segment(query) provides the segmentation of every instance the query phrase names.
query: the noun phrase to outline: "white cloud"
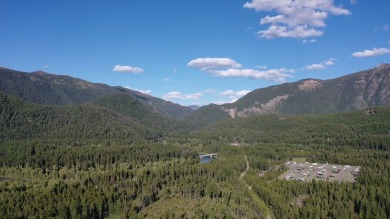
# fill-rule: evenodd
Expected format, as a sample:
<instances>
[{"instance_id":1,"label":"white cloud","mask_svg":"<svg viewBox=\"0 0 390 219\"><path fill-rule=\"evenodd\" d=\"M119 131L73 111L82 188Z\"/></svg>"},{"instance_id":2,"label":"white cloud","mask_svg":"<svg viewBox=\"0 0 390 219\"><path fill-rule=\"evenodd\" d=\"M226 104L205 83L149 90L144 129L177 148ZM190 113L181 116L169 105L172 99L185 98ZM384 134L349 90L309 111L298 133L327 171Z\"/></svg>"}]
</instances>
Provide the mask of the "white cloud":
<instances>
[{"instance_id":1,"label":"white cloud","mask_svg":"<svg viewBox=\"0 0 390 219\"><path fill-rule=\"evenodd\" d=\"M350 3L353 4L357 4L357 0L350 0Z\"/></svg>"},{"instance_id":2,"label":"white cloud","mask_svg":"<svg viewBox=\"0 0 390 219\"><path fill-rule=\"evenodd\" d=\"M327 60L322 62L322 63L308 65L304 68L306 69L309 70L320 70L327 69L327 67L335 64L335 59L333 58L331 58Z\"/></svg>"},{"instance_id":3,"label":"white cloud","mask_svg":"<svg viewBox=\"0 0 390 219\"><path fill-rule=\"evenodd\" d=\"M131 86L125 86L125 88L132 90L137 91L144 94L151 95L152 93L152 91L150 90L145 90L134 88L129 87Z\"/></svg>"},{"instance_id":4,"label":"white cloud","mask_svg":"<svg viewBox=\"0 0 390 219\"><path fill-rule=\"evenodd\" d=\"M233 103L232 100L227 101L223 100L218 100L216 101L212 101L213 104L222 105L228 103Z\"/></svg>"},{"instance_id":5,"label":"white cloud","mask_svg":"<svg viewBox=\"0 0 390 219\"><path fill-rule=\"evenodd\" d=\"M170 101L175 100L191 100L198 99L204 95L202 93L184 94L180 93L182 92L177 91L173 91L168 93L163 96L163 99Z\"/></svg>"},{"instance_id":6,"label":"white cloud","mask_svg":"<svg viewBox=\"0 0 390 219\"><path fill-rule=\"evenodd\" d=\"M278 69L271 69L262 71L255 69L241 69L241 64L231 59L227 58L199 58L189 62L188 66L201 70L207 73L215 76L224 77L245 77L253 79L262 79L275 82L285 82L286 77L291 77L289 73L293 73L294 70L282 68Z\"/></svg>"},{"instance_id":7,"label":"white cloud","mask_svg":"<svg viewBox=\"0 0 390 219\"><path fill-rule=\"evenodd\" d=\"M308 65L307 64L306 69L311 70L319 70L326 69L326 66L322 64L310 64L312 65Z\"/></svg>"},{"instance_id":8,"label":"white cloud","mask_svg":"<svg viewBox=\"0 0 390 219\"><path fill-rule=\"evenodd\" d=\"M236 100L244 96L250 92L252 91L248 90L235 91L231 90L225 90L227 91L220 92L219 95L225 97L229 97L231 99Z\"/></svg>"},{"instance_id":9,"label":"white cloud","mask_svg":"<svg viewBox=\"0 0 390 219\"><path fill-rule=\"evenodd\" d=\"M163 81L166 82L173 82L173 80L168 78L164 78Z\"/></svg>"},{"instance_id":10,"label":"white cloud","mask_svg":"<svg viewBox=\"0 0 390 219\"><path fill-rule=\"evenodd\" d=\"M136 91L146 94L151 95L152 93L152 91L151 90L147 90L135 89Z\"/></svg>"},{"instance_id":11,"label":"white cloud","mask_svg":"<svg viewBox=\"0 0 390 219\"><path fill-rule=\"evenodd\" d=\"M194 68L202 70L205 70L219 68L240 68L241 66L242 65L233 60L229 58L196 58L198 59L191 60L187 65Z\"/></svg>"},{"instance_id":12,"label":"white cloud","mask_svg":"<svg viewBox=\"0 0 390 219\"><path fill-rule=\"evenodd\" d=\"M335 60L337 59L331 58L329 59L328 60L323 62L324 65L329 66L330 66L335 64Z\"/></svg>"},{"instance_id":13,"label":"white cloud","mask_svg":"<svg viewBox=\"0 0 390 219\"><path fill-rule=\"evenodd\" d=\"M122 72L133 73L138 74L144 72L144 70L142 68L129 66L117 65L115 65L113 69L113 71L118 72Z\"/></svg>"},{"instance_id":14,"label":"white cloud","mask_svg":"<svg viewBox=\"0 0 390 219\"><path fill-rule=\"evenodd\" d=\"M384 25L382 29L385 31L390 30L390 25L386 24L387 25Z\"/></svg>"},{"instance_id":15,"label":"white cloud","mask_svg":"<svg viewBox=\"0 0 390 219\"><path fill-rule=\"evenodd\" d=\"M309 28L308 26L301 26L289 27L283 26L271 25L268 29L263 31L259 31L258 33L260 37L270 39L278 37L287 38L303 38L314 37L318 37L323 35L323 32L313 28Z\"/></svg>"},{"instance_id":16,"label":"white cloud","mask_svg":"<svg viewBox=\"0 0 390 219\"><path fill-rule=\"evenodd\" d=\"M390 53L390 49L384 48L374 48L371 50L366 50L359 52L355 52L350 56L355 57L359 57L357 58L364 57L369 57L382 55Z\"/></svg>"},{"instance_id":17,"label":"white cloud","mask_svg":"<svg viewBox=\"0 0 390 219\"><path fill-rule=\"evenodd\" d=\"M273 69L262 71L254 69L237 69L229 68L231 69L223 70L215 70L208 72L213 75L223 77L245 77L253 79L262 79L264 80L276 82L283 83L287 77L292 77L291 74L287 74L287 73L291 73L295 71L293 70L283 68L279 69Z\"/></svg>"},{"instance_id":18,"label":"white cloud","mask_svg":"<svg viewBox=\"0 0 390 219\"><path fill-rule=\"evenodd\" d=\"M304 44L309 43L314 43L318 41L316 39L312 39L308 40L304 39L306 40L302 40L303 45Z\"/></svg>"},{"instance_id":19,"label":"white cloud","mask_svg":"<svg viewBox=\"0 0 390 219\"><path fill-rule=\"evenodd\" d=\"M333 4L333 0L283 0L275 1L277 0L253 0L250 2L246 2L243 7L256 10L257 11L267 11L276 12L276 16L270 16L268 15L260 20L260 25L270 25L267 30L258 31L260 37L269 39L278 37L299 38L299 39L311 37L318 37L323 35L323 31L318 29L326 26L325 21L329 14L338 15L348 15L352 13L340 6L336 6Z\"/></svg>"},{"instance_id":20,"label":"white cloud","mask_svg":"<svg viewBox=\"0 0 390 219\"><path fill-rule=\"evenodd\" d=\"M256 67L256 68L261 69L267 69L267 66L263 65L259 65L257 66Z\"/></svg>"}]
</instances>

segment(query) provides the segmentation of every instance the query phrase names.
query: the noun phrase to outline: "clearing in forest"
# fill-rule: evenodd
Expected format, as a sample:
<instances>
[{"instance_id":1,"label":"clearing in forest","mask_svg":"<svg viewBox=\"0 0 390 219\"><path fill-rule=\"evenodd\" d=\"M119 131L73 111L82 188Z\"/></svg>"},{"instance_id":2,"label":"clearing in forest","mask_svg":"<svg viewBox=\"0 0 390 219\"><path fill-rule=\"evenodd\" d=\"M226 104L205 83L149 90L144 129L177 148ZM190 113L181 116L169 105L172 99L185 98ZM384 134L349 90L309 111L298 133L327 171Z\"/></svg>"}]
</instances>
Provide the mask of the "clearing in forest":
<instances>
[{"instance_id":1,"label":"clearing in forest","mask_svg":"<svg viewBox=\"0 0 390 219\"><path fill-rule=\"evenodd\" d=\"M304 163L292 161L291 163L290 161L285 164L290 169L278 177L280 179L289 180L293 180L305 182L309 182L313 180L313 179L323 181L332 181L339 182L343 181L355 183L360 171L360 166L341 165L333 164L325 164L304 162Z\"/></svg>"}]
</instances>

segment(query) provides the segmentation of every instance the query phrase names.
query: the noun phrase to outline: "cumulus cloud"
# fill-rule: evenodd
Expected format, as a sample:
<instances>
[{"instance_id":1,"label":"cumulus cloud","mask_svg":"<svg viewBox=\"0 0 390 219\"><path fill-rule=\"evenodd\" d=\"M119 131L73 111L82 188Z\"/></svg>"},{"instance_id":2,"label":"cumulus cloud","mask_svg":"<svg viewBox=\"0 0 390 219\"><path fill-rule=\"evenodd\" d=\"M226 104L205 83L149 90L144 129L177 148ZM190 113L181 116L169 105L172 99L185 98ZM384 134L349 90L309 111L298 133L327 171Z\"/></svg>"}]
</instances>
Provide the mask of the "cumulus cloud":
<instances>
[{"instance_id":1,"label":"cumulus cloud","mask_svg":"<svg viewBox=\"0 0 390 219\"><path fill-rule=\"evenodd\" d=\"M305 44L310 43L314 43L318 41L316 39L312 39L308 40L304 39L306 40L302 40L302 43Z\"/></svg>"},{"instance_id":2,"label":"cumulus cloud","mask_svg":"<svg viewBox=\"0 0 390 219\"><path fill-rule=\"evenodd\" d=\"M255 69L241 69L241 64L231 59L227 58L199 58L193 60L188 63L188 66L201 70L207 73L215 76L224 77L244 77L254 79L261 79L276 82L285 82L286 77L292 77L289 73L293 73L294 70L282 68L278 69L261 70Z\"/></svg>"},{"instance_id":3,"label":"cumulus cloud","mask_svg":"<svg viewBox=\"0 0 390 219\"><path fill-rule=\"evenodd\" d=\"M125 88L132 90L137 91L144 94L151 95L152 93L152 91L150 90L145 90L134 88L129 87L131 86L125 86Z\"/></svg>"},{"instance_id":4,"label":"cumulus cloud","mask_svg":"<svg viewBox=\"0 0 390 219\"><path fill-rule=\"evenodd\" d=\"M318 37L323 35L323 31L318 30L307 26L300 26L290 27L282 26L272 25L266 30L260 31L258 32L261 37L269 39L274 38L280 37L285 38L303 38L314 37Z\"/></svg>"},{"instance_id":5,"label":"cumulus cloud","mask_svg":"<svg viewBox=\"0 0 390 219\"><path fill-rule=\"evenodd\" d=\"M253 79L261 79L269 81L282 83L286 81L284 80L289 77L293 77L287 73L292 73L295 71L293 70L283 68L277 69L271 69L263 71L262 71L255 69L237 69L229 68L231 69L221 70L216 70L209 72L212 74L216 76L225 77L245 77Z\"/></svg>"},{"instance_id":6,"label":"cumulus cloud","mask_svg":"<svg viewBox=\"0 0 390 219\"><path fill-rule=\"evenodd\" d=\"M352 13L340 6L336 6L333 4L333 0L285 0L281 1L265 0L253 0L244 4L243 8L253 9L257 11L264 11L275 12L276 16L270 16L268 15L260 20L260 25L270 25L268 29L259 31L258 33L260 37L269 39L278 37L291 38L298 38L300 39L312 37L318 37L323 35L323 31L319 29L325 27L326 25L325 21L329 14L336 15L348 15Z\"/></svg>"},{"instance_id":7,"label":"cumulus cloud","mask_svg":"<svg viewBox=\"0 0 390 219\"><path fill-rule=\"evenodd\" d=\"M230 90L225 90L227 91L220 92L219 95L225 97L227 97L231 99L236 100L244 96L250 92L250 90L242 90L238 91Z\"/></svg>"},{"instance_id":8,"label":"cumulus cloud","mask_svg":"<svg viewBox=\"0 0 390 219\"><path fill-rule=\"evenodd\" d=\"M134 73L137 74L144 72L144 70L142 68L129 66L123 65L115 65L113 69L113 71L118 72Z\"/></svg>"},{"instance_id":9,"label":"cumulus cloud","mask_svg":"<svg viewBox=\"0 0 390 219\"><path fill-rule=\"evenodd\" d=\"M222 105L228 103L232 103L236 101L231 100L227 101L223 100L215 100L217 101L212 101L212 103L218 105Z\"/></svg>"},{"instance_id":10,"label":"cumulus cloud","mask_svg":"<svg viewBox=\"0 0 390 219\"><path fill-rule=\"evenodd\" d=\"M362 57L369 57L382 55L390 53L390 49L384 48L374 48L371 50L366 50L358 52L355 52L350 56L359 58Z\"/></svg>"},{"instance_id":11,"label":"cumulus cloud","mask_svg":"<svg viewBox=\"0 0 390 219\"><path fill-rule=\"evenodd\" d=\"M335 59L333 58L331 58L327 60L322 62L322 63L308 65L304 68L306 69L309 70L320 70L327 69L327 67L335 64Z\"/></svg>"},{"instance_id":12,"label":"cumulus cloud","mask_svg":"<svg viewBox=\"0 0 390 219\"><path fill-rule=\"evenodd\" d=\"M184 94L180 93L182 92L177 91L173 91L168 93L163 96L163 99L170 101L177 100L193 100L198 99L204 95L202 93Z\"/></svg>"},{"instance_id":13,"label":"cumulus cloud","mask_svg":"<svg viewBox=\"0 0 390 219\"><path fill-rule=\"evenodd\" d=\"M135 90L142 93L150 95L152 94L152 91L150 90L145 90L137 89L133 89Z\"/></svg>"},{"instance_id":14,"label":"cumulus cloud","mask_svg":"<svg viewBox=\"0 0 390 219\"><path fill-rule=\"evenodd\" d=\"M229 58L196 58L198 59L191 60L187 65L194 68L202 70L205 70L219 68L240 68L241 66L242 65L233 60Z\"/></svg>"}]
</instances>

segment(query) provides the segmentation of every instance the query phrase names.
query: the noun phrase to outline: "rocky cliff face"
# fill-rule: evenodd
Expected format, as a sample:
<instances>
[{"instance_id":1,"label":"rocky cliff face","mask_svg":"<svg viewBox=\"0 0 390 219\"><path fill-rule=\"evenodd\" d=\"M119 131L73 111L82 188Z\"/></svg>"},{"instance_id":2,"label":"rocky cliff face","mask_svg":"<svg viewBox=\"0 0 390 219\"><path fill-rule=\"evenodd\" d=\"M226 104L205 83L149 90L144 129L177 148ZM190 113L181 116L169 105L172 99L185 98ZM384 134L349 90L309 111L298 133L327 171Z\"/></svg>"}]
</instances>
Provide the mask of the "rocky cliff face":
<instances>
[{"instance_id":1,"label":"rocky cliff face","mask_svg":"<svg viewBox=\"0 0 390 219\"><path fill-rule=\"evenodd\" d=\"M390 106L390 64L382 64L374 68L348 75L339 78L328 80L305 79L294 83L288 83L255 90L249 93L245 96L234 103L220 106L220 112L224 112L232 118L241 117L245 117L262 114L293 114L297 115L308 114L325 114L360 110L372 106Z\"/></svg>"},{"instance_id":2,"label":"rocky cliff face","mask_svg":"<svg viewBox=\"0 0 390 219\"><path fill-rule=\"evenodd\" d=\"M361 73L357 75L349 81L345 87L343 99L346 104L343 104L340 110L343 111L348 111L365 108L369 106L373 106L390 105L390 64L381 64L375 68Z\"/></svg>"}]
</instances>

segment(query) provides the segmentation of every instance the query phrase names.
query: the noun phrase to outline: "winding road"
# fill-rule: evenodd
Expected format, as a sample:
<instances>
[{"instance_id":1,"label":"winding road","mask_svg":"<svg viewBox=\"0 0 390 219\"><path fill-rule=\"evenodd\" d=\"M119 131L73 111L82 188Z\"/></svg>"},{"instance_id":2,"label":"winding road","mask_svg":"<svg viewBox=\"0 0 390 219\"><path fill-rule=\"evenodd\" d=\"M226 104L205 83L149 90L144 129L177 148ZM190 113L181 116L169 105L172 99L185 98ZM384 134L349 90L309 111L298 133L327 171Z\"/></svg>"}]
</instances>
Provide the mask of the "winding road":
<instances>
[{"instance_id":1,"label":"winding road","mask_svg":"<svg viewBox=\"0 0 390 219\"><path fill-rule=\"evenodd\" d=\"M246 169L240 174L240 178L243 178L244 177L246 173L249 169L250 168L248 160L246 155L244 155L246 163Z\"/></svg>"},{"instance_id":2,"label":"winding road","mask_svg":"<svg viewBox=\"0 0 390 219\"><path fill-rule=\"evenodd\" d=\"M247 183L245 179L242 179L250 168L249 162L246 155L244 155L246 163L246 169L241 173L239 178L241 178L249 190L252 190L252 186L251 186ZM272 218L268 212L267 211L266 219L272 219ZM259 201L263 202L265 206L265 204L264 201L260 200L259 197L254 193L253 193L258 200L259 198ZM269 211L270 211L268 207L267 207Z\"/></svg>"}]
</instances>

